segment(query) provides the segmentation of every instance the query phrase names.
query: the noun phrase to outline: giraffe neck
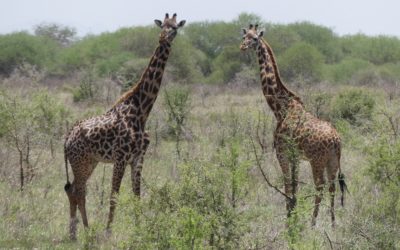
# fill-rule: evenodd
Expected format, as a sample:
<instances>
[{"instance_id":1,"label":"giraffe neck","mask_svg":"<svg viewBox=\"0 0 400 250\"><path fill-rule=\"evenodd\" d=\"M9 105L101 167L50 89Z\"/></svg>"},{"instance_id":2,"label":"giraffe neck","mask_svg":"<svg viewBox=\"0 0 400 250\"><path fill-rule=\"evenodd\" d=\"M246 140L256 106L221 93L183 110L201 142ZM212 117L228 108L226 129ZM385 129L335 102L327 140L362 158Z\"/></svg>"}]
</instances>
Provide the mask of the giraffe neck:
<instances>
[{"instance_id":1,"label":"giraffe neck","mask_svg":"<svg viewBox=\"0 0 400 250\"><path fill-rule=\"evenodd\" d=\"M149 114L157 98L161 84L162 78L167 60L168 59L171 47L170 43L162 41L156 49L147 67L141 77L138 83L125 93L116 103L110 111L119 111L124 115L129 116L131 120L135 120L133 126L144 127Z\"/></svg>"},{"instance_id":2,"label":"giraffe neck","mask_svg":"<svg viewBox=\"0 0 400 250\"><path fill-rule=\"evenodd\" d=\"M260 68L260 74L261 82L263 93L266 99L269 106L273 112L278 122L282 121L284 118L291 102L295 100L301 105L303 105L299 97L285 87L280 78L278 67L277 67L274 55L271 48L267 42L263 40L260 40L257 49L257 54L259 62Z\"/></svg>"}]
</instances>

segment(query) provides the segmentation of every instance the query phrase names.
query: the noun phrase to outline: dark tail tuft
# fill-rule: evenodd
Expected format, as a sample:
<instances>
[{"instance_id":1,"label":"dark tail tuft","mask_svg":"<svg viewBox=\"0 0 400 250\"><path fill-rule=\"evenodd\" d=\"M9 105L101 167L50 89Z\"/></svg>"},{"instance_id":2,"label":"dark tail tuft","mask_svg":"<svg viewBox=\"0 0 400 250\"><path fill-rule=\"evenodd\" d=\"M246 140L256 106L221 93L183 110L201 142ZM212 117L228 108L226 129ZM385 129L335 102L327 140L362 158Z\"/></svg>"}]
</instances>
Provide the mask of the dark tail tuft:
<instances>
[{"instance_id":1,"label":"dark tail tuft","mask_svg":"<svg viewBox=\"0 0 400 250\"><path fill-rule=\"evenodd\" d=\"M69 192L71 187L71 184L68 180L64 187L65 192Z\"/></svg>"},{"instance_id":2,"label":"dark tail tuft","mask_svg":"<svg viewBox=\"0 0 400 250\"><path fill-rule=\"evenodd\" d=\"M339 172L338 179L341 192L341 205L344 206L344 194L346 190L348 192L347 186L345 182L345 177L343 173Z\"/></svg>"},{"instance_id":3,"label":"dark tail tuft","mask_svg":"<svg viewBox=\"0 0 400 250\"><path fill-rule=\"evenodd\" d=\"M68 165L68 161L66 153L66 141L64 144L64 154L65 166L66 174L67 182L65 186L64 185L64 189L67 193L70 190L71 186L71 184L69 180Z\"/></svg>"}]
</instances>

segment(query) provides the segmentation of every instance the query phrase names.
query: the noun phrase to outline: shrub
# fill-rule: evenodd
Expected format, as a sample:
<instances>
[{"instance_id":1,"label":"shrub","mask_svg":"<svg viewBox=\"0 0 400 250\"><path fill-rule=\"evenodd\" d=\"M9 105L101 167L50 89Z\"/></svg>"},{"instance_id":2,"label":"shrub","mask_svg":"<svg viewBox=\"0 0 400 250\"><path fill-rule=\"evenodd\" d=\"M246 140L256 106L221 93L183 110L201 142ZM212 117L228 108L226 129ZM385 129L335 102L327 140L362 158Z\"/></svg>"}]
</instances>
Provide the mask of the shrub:
<instances>
[{"instance_id":1,"label":"shrub","mask_svg":"<svg viewBox=\"0 0 400 250\"><path fill-rule=\"evenodd\" d=\"M49 64L55 60L56 50L56 43L46 38L40 37L36 37L24 32L19 32L6 35L0 35L0 75L9 75L17 67L25 63L37 66L38 68L42 68Z\"/></svg>"},{"instance_id":2,"label":"shrub","mask_svg":"<svg viewBox=\"0 0 400 250\"><path fill-rule=\"evenodd\" d=\"M233 79L235 75L241 68L244 63L251 64L250 57L240 51L237 47L237 45L233 46L229 46L225 47L218 57L213 61L212 66L213 71L209 77L208 76L207 82L212 83L227 83Z\"/></svg>"},{"instance_id":3,"label":"shrub","mask_svg":"<svg viewBox=\"0 0 400 250\"><path fill-rule=\"evenodd\" d=\"M149 194L139 202L135 199L126 199L126 195L119 198L119 215L128 217L122 218L123 223L116 222L115 227L120 226L135 217L134 222L127 225L129 228L123 230L130 233L131 237L123 243L124 248L131 248L136 249L141 248L152 249L156 248L169 249L200 249L205 248L228 249L239 249L240 241L249 228L244 225L247 211L239 206L246 195L246 190L248 181L247 174L249 162L242 159L244 155L239 142L231 140L226 147L222 148L216 153L210 156L214 161L194 159L178 166L179 177L175 182L170 181L150 187Z\"/></svg>"},{"instance_id":4,"label":"shrub","mask_svg":"<svg viewBox=\"0 0 400 250\"><path fill-rule=\"evenodd\" d=\"M168 121L169 127L176 141L176 151L179 159L180 155L180 141L182 136L185 131L186 120L187 120L190 110L190 90L187 88L178 87L174 87L164 91L164 101L166 105L166 109L168 116Z\"/></svg>"},{"instance_id":5,"label":"shrub","mask_svg":"<svg viewBox=\"0 0 400 250\"><path fill-rule=\"evenodd\" d=\"M92 71L90 72L85 74L81 80L79 86L73 90L73 100L74 102L78 102L90 99L92 99L96 96L97 90L95 86L95 77L93 72Z\"/></svg>"},{"instance_id":6,"label":"shrub","mask_svg":"<svg viewBox=\"0 0 400 250\"><path fill-rule=\"evenodd\" d=\"M149 60L148 59L140 58L135 58L135 59L127 61L123 64L117 73L116 73L118 80L122 86L122 91L124 91L135 85L139 80L148 64Z\"/></svg>"},{"instance_id":7,"label":"shrub","mask_svg":"<svg viewBox=\"0 0 400 250\"><path fill-rule=\"evenodd\" d=\"M330 63L334 63L339 61L342 57L342 52L338 43L338 39L337 35L335 35L331 29L321 26L317 25L307 22L297 22L299 23L289 24L288 28L293 30L300 36L302 41L311 45L318 49L318 51L324 55L325 62Z\"/></svg>"},{"instance_id":8,"label":"shrub","mask_svg":"<svg viewBox=\"0 0 400 250\"><path fill-rule=\"evenodd\" d=\"M370 162L369 166L368 171L374 181L383 187L389 187L392 185L395 187L400 188L400 141L393 143L392 142L382 139L380 141L369 149L370 153Z\"/></svg>"},{"instance_id":9,"label":"shrub","mask_svg":"<svg viewBox=\"0 0 400 250\"><path fill-rule=\"evenodd\" d=\"M359 89L354 88L352 89L347 89L339 93L337 97L334 98L332 106L332 115L334 119L343 119L347 121L353 125L360 126L363 122L367 120L371 120L375 105L375 100L369 92Z\"/></svg>"},{"instance_id":10,"label":"shrub","mask_svg":"<svg viewBox=\"0 0 400 250\"><path fill-rule=\"evenodd\" d=\"M336 83L345 83L361 70L365 69L370 68L371 64L367 61L361 59L353 58L349 58L342 60L340 63L331 65L325 65L324 70L325 78L330 80Z\"/></svg>"},{"instance_id":11,"label":"shrub","mask_svg":"<svg viewBox=\"0 0 400 250\"><path fill-rule=\"evenodd\" d=\"M305 43L297 43L282 54L277 63L280 65L280 71L285 79L292 80L300 79L308 82L317 81L321 79L322 72L323 56L316 48L309 44Z\"/></svg>"},{"instance_id":12,"label":"shrub","mask_svg":"<svg viewBox=\"0 0 400 250\"><path fill-rule=\"evenodd\" d=\"M400 41L398 38L385 36L369 37L365 35L361 34L346 36L340 40L343 51L345 55L366 60L374 64L380 65L387 63L397 63L400 59Z\"/></svg>"},{"instance_id":13,"label":"shrub","mask_svg":"<svg viewBox=\"0 0 400 250\"><path fill-rule=\"evenodd\" d=\"M185 83L193 83L202 79L203 75L202 72L202 68L204 68L206 58L202 52L194 47L187 38L179 36L174 42L173 48L170 55L167 65L172 65L169 67L167 66L168 72L169 70L174 81Z\"/></svg>"}]
</instances>

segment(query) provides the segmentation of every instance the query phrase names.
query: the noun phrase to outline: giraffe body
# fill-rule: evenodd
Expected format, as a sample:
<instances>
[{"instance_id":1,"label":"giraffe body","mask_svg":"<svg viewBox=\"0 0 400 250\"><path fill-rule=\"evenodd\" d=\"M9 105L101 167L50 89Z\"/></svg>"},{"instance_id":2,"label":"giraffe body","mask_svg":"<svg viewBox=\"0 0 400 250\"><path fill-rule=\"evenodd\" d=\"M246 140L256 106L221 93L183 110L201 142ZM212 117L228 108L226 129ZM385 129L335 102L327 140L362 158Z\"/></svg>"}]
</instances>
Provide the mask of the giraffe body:
<instances>
[{"instance_id":1,"label":"giraffe body","mask_svg":"<svg viewBox=\"0 0 400 250\"><path fill-rule=\"evenodd\" d=\"M315 204L312 221L312 225L315 225L320 203L322 198L322 191L326 183L325 176L327 177L331 201L331 212L332 226L335 222L334 207L335 186L336 176L339 170L339 179L341 178L340 166L341 146L340 136L332 125L315 117L311 113L306 112L301 99L286 87L281 80L272 50L268 43L262 39L263 32L257 33L257 26L250 25L248 30L244 29L244 40L241 46L242 51L251 48L256 50L260 67L260 76L263 93L269 106L273 112L277 120L277 126L274 135L274 144L278 161L283 173L285 189L285 193L290 196L295 194L297 190L297 171L292 172L292 164L289 151L295 150L300 157L310 162L311 166L314 183L317 191L315 198ZM287 200L288 217L294 208L290 200ZM344 180L340 181L342 191L344 184ZM342 192L342 206L343 204L343 191Z\"/></svg>"},{"instance_id":2,"label":"giraffe body","mask_svg":"<svg viewBox=\"0 0 400 250\"><path fill-rule=\"evenodd\" d=\"M65 188L70 204L70 239L76 239L76 227L77 223L76 212L79 208L84 226L88 226L85 203L86 183L99 162L114 163L110 204L110 209L107 226L109 231L113 220L116 203L116 195L119 191L122 179L127 165L131 166L132 191L140 198L140 187L143 159L150 142L148 133L144 129L149 114L157 97L160 87L165 65L169 55L171 44L177 33L177 29L183 26L186 21L176 22L176 13L170 19L167 13L164 22L155 19L156 24L162 29L160 36L159 44L141 78L135 87L125 93L112 108L102 115L77 122L66 136L64 150L67 175L67 182ZM69 160L74 177L73 183L69 183L67 164Z\"/></svg>"}]
</instances>

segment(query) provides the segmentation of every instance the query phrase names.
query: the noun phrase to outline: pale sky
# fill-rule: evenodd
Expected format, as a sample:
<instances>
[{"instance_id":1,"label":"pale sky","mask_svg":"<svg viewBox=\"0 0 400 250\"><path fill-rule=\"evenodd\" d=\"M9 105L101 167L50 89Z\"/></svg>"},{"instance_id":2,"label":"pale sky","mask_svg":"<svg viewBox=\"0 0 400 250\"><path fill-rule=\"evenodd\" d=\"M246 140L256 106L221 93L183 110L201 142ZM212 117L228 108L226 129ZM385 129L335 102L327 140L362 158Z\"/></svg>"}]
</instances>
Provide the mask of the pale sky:
<instances>
[{"instance_id":1,"label":"pale sky","mask_svg":"<svg viewBox=\"0 0 400 250\"><path fill-rule=\"evenodd\" d=\"M187 23L199 21L230 21L236 18L242 12L252 13L261 16L264 21L285 24L300 21L308 21L331 28L338 34L342 35L347 34L363 33L369 35L393 35L400 38L400 0L277 0L273 1L267 0L226 0L222 1L212 0L185 1L181 0L0 0L0 34L4 34L23 30L32 31L32 27L41 23L56 23L76 28L79 36L83 36L87 34L98 34L102 32L112 32L120 28L124 27L153 24L153 19L162 19L166 12L178 14L178 20L186 19Z\"/></svg>"}]
</instances>

